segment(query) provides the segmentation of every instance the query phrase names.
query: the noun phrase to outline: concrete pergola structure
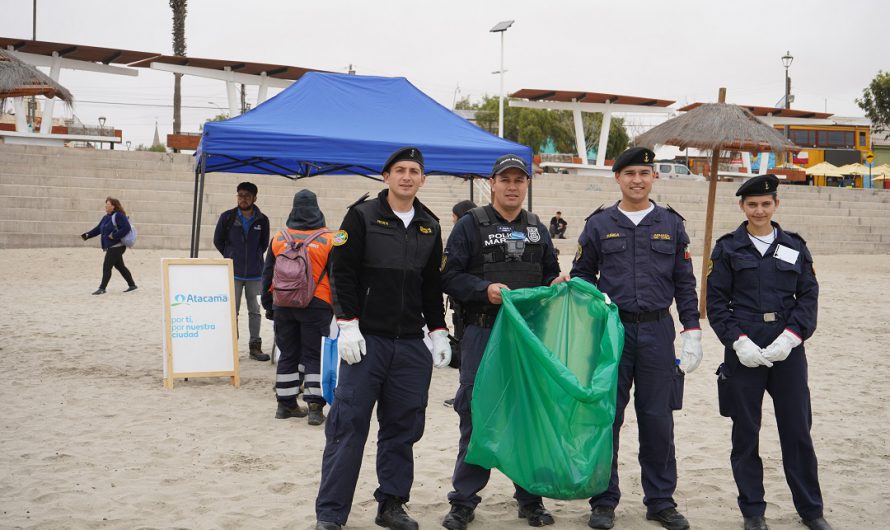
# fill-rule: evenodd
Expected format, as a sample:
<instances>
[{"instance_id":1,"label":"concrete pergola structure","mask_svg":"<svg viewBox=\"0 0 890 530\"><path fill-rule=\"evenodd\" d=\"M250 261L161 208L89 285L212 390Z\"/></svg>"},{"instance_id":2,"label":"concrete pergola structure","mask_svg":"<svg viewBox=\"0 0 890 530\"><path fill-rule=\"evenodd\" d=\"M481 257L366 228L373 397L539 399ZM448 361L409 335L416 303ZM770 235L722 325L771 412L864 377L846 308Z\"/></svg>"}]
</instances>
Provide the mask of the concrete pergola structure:
<instances>
[{"instance_id":1,"label":"concrete pergola structure","mask_svg":"<svg viewBox=\"0 0 890 530\"><path fill-rule=\"evenodd\" d=\"M242 114L235 84L254 85L258 86L256 105L263 103L268 97L268 88L286 88L309 71L325 72L320 70L285 65L247 62L239 61L164 55L159 55L129 64L135 68L150 68L155 70L222 81L226 84L229 114L232 117Z\"/></svg>"},{"instance_id":2,"label":"concrete pergola structure","mask_svg":"<svg viewBox=\"0 0 890 530\"><path fill-rule=\"evenodd\" d=\"M807 126L836 125L835 120L829 119L834 114L803 110L789 109L781 107L770 107L743 105L736 104L740 107L745 108L761 121L770 126L790 126L794 125ZM744 178L751 178L751 155L747 152L742 152L742 161L749 173L718 172L721 175ZM677 110L681 112L686 112L705 104L696 101ZM766 163L760 163L758 174L766 174L768 170Z\"/></svg>"},{"instance_id":3,"label":"concrete pergola structure","mask_svg":"<svg viewBox=\"0 0 890 530\"><path fill-rule=\"evenodd\" d=\"M570 91L541 89L522 89L511 94L509 104L513 107L554 110L564 110L571 111L573 115L577 148L582 164L558 164L559 166L577 170L591 169L594 174L605 172L610 174L610 169L605 166L607 143L612 113L648 113L671 114L676 111L668 107L676 101L643 97L591 92ZM590 165L587 156L587 147L583 129L582 112L602 113L603 117L597 151L597 159L594 165Z\"/></svg>"},{"instance_id":4,"label":"concrete pergola structure","mask_svg":"<svg viewBox=\"0 0 890 530\"><path fill-rule=\"evenodd\" d=\"M49 77L58 82L62 69L86 71L115 75L138 76L138 71L120 65L124 65L158 55L156 53L78 45L74 44L0 37L0 46L27 64L49 68ZM55 100L47 98L44 104L43 118L39 132L29 132L27 128L24 98L14 98L13 103L16 113L16 130L15 134L5 133L11 143L31 143L58 144L66 141L121 142L116 136L88 135L52 134L52 122Z\"/></svg>"}]
</instances>

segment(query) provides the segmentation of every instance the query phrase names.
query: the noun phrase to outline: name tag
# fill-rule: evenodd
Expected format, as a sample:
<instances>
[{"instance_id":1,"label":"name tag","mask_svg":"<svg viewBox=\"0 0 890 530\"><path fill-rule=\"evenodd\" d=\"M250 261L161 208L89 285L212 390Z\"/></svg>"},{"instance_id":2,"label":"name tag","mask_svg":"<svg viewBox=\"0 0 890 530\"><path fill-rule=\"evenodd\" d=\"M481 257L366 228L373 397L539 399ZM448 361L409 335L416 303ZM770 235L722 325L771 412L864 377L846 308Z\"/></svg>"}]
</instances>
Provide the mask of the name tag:
<instances>
[{"instance_id":1,"label":"name tag","mask_svg":"<svg viewBox=\"0 0 890 530\"><path fill-rule=\"evenodd\" d=\"M794 264L797 260L800 252L786 246L779 244L776 248L774 255L775 258L790 264Z\"/></svg>"}]
</instances>

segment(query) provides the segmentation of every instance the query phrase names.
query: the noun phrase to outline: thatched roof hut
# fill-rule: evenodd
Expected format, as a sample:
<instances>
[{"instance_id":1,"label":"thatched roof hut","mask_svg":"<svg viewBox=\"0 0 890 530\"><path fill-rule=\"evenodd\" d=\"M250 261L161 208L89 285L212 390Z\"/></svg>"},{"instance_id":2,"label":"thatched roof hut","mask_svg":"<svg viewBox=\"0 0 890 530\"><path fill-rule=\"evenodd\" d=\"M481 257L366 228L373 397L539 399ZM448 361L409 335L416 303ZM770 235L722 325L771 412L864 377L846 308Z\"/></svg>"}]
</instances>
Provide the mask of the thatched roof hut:
<instances>
[{"instance_id":1,"label":"thatched roof hut","mask_svg":"<svg viewBox=\"0 0 890 530\"><path fill-rule=\"evenodd\" d=\"M711 103L702 105L655 127L637 137L635 143L639 146L653 147L657 144L678 146L682 149L690 147L707 150L732 150L758 152L782 152L800 150L792 142L784 137L778 130L765 124L759 120L748 110L733 104L719 103Z\"/></svg>"},{"instance_id":2,"label":"thatched roof hut","mask_svg":"<svg viewBox=\"0 0 890 530\"><path fill-rule=\"evenodd\" d=\"M25 63L7 51L0 49L0 98L20 97L41 95L50 98L56 98L60 99L70 106L73 102L73 96L67 89L34 67Z\"/></svg>"}]
</instances>

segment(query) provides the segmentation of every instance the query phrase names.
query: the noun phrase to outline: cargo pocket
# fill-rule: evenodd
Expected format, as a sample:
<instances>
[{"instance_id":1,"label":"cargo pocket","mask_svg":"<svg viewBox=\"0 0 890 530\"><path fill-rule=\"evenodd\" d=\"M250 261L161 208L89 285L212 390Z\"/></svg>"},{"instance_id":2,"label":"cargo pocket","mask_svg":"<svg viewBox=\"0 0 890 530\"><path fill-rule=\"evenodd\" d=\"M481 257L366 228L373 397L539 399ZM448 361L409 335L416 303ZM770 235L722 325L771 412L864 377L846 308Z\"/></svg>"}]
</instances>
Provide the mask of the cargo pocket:
<instances>
[{"instance_id":1,"label":"cargo pocket","mask_svg":"<svg viewBox=\"0 0 890 530\"><path fill-rule=\"evenodd\" d=\"M325 426L325 430L326 438L335 444L339 444L347 433L352 432L351 419L354 414L354 389L337 386L334 391L334 399L335 405L331 407Z\"/></svg>"},{"instance_id":2,"label":"cargo pocket","mask_svg":"<svg viewBox=\"0 0 890 530\"><path fill-rule=\"evenodd\" d=\"M716 372L717 377L718 399L719 412L721 416L728 417L732 417L732 401L728 385L729 381L725 373L725 366L722 362Z\"/></svg>"},{"instance_id":3,"label":"cargo pocket","mask_svg":"<svg viewBox=\"0 0 890 530\"><path fill-rule=\"evenodd\" d=\"M684 387L685 379L685 375L682 370L680 370L679 366L674 366L671 384L670 401L670 410L682 410Z\"/></svg>"}]
</instances>

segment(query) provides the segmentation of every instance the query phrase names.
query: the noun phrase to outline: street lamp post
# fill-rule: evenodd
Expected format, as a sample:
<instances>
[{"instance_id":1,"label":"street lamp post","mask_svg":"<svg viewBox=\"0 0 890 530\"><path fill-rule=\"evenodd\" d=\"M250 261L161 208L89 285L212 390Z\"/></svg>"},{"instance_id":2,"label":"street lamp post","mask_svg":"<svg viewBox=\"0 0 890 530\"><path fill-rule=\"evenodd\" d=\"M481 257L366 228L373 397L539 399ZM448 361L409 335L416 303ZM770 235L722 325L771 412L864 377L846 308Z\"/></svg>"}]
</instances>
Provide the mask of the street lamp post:
<instances>
[{"instance_id":1,"label":"street lamp post","mask_svg":"<svg viewBox=\"0 0 890 530\"><path fill-rule=\"evenodd\" d=\"M500 68L499 72L500 76L499 105L499 112L498 133L499 137L503 138L504 110L504 33L511 27L514 22L513 20L509 20L505 21L502 21L495 25L489 32L500 33Z\"/></svg>"},{"instance_id":2,"label":"street lamp post","mask_svg":"<svg viewBox=\"0 0 890 530\"><path fill-rule=\"evenodd\" d=\"M106 121L106 117L102 116L101 115L98 119L99 125L99 137L104 136L104 125ZM101 150L102 142L100 139L99 145L99 149Z\"/></svg>"},{"instance_id":3,"label":"street lamp post","mask_svg":"<svg viewBox=\"0 0 890 530\"><path fill-rule=\"evenodd\" d=\"M789 75L789 70L794 58L791 56L790 51L786 51L786 54L781 58L785 71L785 84L784 109L790 109L791 97L791 81ZM786 124L784 127L785 138L790 140L790 126ZM789 160L790 156L788 153L785 154L786 164Z\"/></svg>"}]
</instances>

